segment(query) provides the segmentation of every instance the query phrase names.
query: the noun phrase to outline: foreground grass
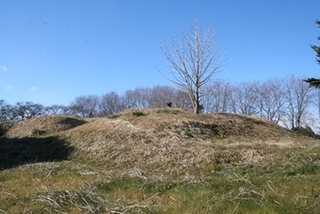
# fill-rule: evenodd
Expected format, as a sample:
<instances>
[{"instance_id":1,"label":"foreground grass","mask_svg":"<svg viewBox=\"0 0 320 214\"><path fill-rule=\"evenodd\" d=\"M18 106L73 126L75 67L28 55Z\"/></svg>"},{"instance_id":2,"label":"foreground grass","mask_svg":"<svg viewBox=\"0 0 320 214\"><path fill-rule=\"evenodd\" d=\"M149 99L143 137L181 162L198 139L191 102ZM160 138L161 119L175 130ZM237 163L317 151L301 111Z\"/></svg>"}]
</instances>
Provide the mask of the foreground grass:
<instances>
[{"instance_id":1,"label":"foreground grass","mask_svg":"<svg viewBox=\"0 0 320 214\"><path fill-rule=\"evenodd\" d=\"M194 166L183 167L174 163L170 164L171 170L164 171L162 166L133 166L116 166L111 162L101 161L87 158L78 151L74 151L68 159L55 162L30 163L6 169L0 170L0 213L320 213L320 149L314 141L311 147L305 143L301 146L282 147L265 144L256 144L242 145L231 141L230 145L217 144L215 154L217 158L212 162L204 162ZM253 156L263 156L263 161L251 161L238 152L245 150L256 151L250 158L255 160Z\"/></svg>"}]
</instances>

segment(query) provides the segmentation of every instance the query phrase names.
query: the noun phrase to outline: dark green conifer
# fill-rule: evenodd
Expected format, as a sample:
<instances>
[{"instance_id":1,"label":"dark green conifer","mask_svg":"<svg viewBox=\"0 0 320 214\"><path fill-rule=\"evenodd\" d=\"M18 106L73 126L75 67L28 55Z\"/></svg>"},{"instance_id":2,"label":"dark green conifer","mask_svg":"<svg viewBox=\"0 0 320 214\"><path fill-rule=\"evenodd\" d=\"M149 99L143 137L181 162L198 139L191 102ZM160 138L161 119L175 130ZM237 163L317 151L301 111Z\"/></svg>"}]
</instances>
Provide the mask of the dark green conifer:
<instances>
[{"instance_id":1,"label":"dark green conifer","mask_svg":"<svg viewBox=\"0 0 320 214\"><path fill-rule=\"evenodd\" d=\"M310 87L320 88L320 79L316 78L308 78L304 80L305 82L309 83ZM320 46L312 45L311 44L311 48L316 52L316 59L319 64L320 64ZM317 20L316 23L320 29L320 20ZM320 37L318 37L318 40L320 40Z\"/></svg>"}]
</instances>

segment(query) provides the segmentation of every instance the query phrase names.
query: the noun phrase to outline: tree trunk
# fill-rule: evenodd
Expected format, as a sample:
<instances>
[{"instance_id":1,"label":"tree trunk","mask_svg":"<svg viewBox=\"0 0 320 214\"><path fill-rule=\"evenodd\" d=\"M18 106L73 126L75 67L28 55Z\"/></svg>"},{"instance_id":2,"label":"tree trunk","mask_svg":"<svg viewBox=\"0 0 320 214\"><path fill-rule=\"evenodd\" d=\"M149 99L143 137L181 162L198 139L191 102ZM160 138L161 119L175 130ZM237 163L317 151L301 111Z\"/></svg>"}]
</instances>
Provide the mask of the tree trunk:
<instances>
[{"instance_id":1,"label":"tree trunk","mask_svg":"<svg viewBox=\"0 0 320 214\"><path fill-rule=\"evenodd\" d=\"M195 114L199 114L200 112L200 107L199 100L196 100L196 102L194 108L194 112Z\"/></svg>"},{"instance_id":2,"label":"tree trunk","mask_svg":"<svg viewBox=\"0 0 320 214\"><path fill-rule=\"evenodd\" d=\"M199 114L200 112L200 101L199 88L200 87L196 86L195 94L194 105L194 112L195 114Z\"/></svg>"}]
</instances>

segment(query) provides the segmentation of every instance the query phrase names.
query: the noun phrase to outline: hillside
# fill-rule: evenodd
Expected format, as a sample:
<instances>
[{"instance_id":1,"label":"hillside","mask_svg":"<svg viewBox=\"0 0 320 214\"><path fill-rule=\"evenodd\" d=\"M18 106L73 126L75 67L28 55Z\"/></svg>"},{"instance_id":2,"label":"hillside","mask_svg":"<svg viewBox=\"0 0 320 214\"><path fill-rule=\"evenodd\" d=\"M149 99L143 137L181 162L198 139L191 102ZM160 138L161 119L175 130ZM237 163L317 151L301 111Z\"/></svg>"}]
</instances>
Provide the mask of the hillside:
<instances>
[{"instance_id":1,"label":"hillside","mask_svg":"<svg viewBox=\"0 0 320 214\"><path fill-rule=\"evenodd\" d=\"M21 122L12 127L0 141L0 213L219 213L319 213L320 157L320 145L318 140L299 137L290 131L256 117L227 114L196 115L179 109L164 108L158 109L128 110L114 116L83 119L63 116L45 116Z\"/></svg>"},{"instance_id":2,"label":"hillside","mask_svg":"<svg viewBox=\"0 0 320 214\"><path fill-rule=\"evenodd\" d=\"M35 118L18 124L11 128L7 133L7 137L14 138L45 136L53 135L63 139L77 150L84 152L88 157L101 159L111 161L116 165L139 166L161 169L166 169L168 165L174 162L179 167L186 167L198 164L204 161L209 162L230 162L229 158L222 158L216 154L214 142L223 142L223 139L237 139L237 143L250 143L250 139L255 139L255 141L277 141L280 139L288 139L294 137L293 133L288 130L258 118L249 116L244 116L232 114L218 114L198 115L178 109L162 108L164 109L157 109L128 110L111 117L106 117L90 118L84 121L80 119L60 116L50 116ZM231 152L231 156L237 156L239 162L244 161L248 161L247 156L250 155L252 160L261 159L261 155L255 150L240 150Z\"/></svg>"}]
</instances>

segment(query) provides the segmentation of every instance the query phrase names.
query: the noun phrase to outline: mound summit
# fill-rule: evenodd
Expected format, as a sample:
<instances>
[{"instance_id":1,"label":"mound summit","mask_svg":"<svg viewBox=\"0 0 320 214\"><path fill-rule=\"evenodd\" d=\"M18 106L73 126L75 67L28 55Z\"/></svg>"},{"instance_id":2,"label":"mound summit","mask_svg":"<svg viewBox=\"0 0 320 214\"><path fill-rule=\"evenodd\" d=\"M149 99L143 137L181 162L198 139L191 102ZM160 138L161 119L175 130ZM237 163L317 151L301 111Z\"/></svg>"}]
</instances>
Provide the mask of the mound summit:
<instances>
[{"instance_id":1,"label":"mound summit","mask_svg":"<svg viewBox=\"0 0 320 214\"><path fill-rule=\"evenodd\" d=\"M212 137L235 136L246 136L262 138L278 138L292 136L291 131L260 118L252 116L222 113L196 115L190 112L184 110L171 108L161 108L157 109L133 109L124 111L116 115L104 117L99 117L87 119L81 119L76 117L62 116L46 116L34 118L17 124L7 131L6 136L11 138L16 137L27 137L45 134L55 135L66 131L70 134L81 131L81 133L90 135L90 132L111 132L115 134L129 135L133 132L153 132L157 137L166 136L174 133L178 137L183 138L199 138L204 139Z\"/></svg>"}]
</instances>

